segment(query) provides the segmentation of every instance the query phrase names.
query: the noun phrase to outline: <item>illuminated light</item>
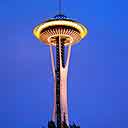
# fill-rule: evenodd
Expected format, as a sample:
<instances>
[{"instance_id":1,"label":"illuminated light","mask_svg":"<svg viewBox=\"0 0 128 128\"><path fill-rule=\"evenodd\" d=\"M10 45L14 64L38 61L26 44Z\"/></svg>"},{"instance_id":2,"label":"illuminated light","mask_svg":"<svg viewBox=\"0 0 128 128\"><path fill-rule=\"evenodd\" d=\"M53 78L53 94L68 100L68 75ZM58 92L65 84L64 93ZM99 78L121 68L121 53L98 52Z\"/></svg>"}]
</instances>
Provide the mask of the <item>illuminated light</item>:
<instances>
[{"instance_id":1,"label":"illuminated light","mask_svg":"<svg viewBox=\"0 0 128 128\"><path fill-rule=\"evenodd\" d=\"M77 29L80 33L81 38L84 38L87 34L87 28L86 28L81 24L76 22L63 20L54 20L56 21L52 21L46 22L41 24L36 27L35 28L33 31L33 32L37 39L38 38L40 41L40 34L42 30L51 26L59 26L60 25L65 26L69 26Z\"/></svg>"},{"instance_id":2,"label":"illuminated light","mask_svg":"<svg viewBox=\"0 0 128 128\"><path fill-rule=\"evenodd\" d=\"M48 37L48 41L50 44L50 41L51 43L50 38L58 36L63 36L71 38L70 39L70 43L73 42L73 38L70 36L66 35L66 36L63 34L56 34L56 35Z\"/></svg>"},{"instance_id":3,"label":"illuminated light","mask_svg":"<svg viewBox=\"0 0 128 128\"><path fill-rule=\"evenodd\" d=\"M51 28L47 27L49 28L44 29L39 33L41 33L39 39L40 40L45 43L45 44L50 45L56 46L56 43L54 42L50 42L50 38L52 37L56 37L55 38L60 35L60 36L66 38L68 37L73 41L69 42L70 41L64 42L65 47L66 46L67 46L71 44L74 44L80 41L81 39L80 33L76 30L72 29L74 28L68 27L70 28L62 27L63 28L59 27Z\"/></svg>"}]
</instances>

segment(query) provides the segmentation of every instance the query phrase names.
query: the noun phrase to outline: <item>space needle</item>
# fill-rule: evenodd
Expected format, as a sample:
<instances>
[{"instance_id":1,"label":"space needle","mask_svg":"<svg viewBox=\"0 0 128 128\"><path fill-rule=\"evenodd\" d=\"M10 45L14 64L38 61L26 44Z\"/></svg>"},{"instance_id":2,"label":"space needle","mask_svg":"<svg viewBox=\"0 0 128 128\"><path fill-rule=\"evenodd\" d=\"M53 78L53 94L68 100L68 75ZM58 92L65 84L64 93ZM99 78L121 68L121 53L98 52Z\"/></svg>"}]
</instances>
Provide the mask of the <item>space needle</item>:
<instances>
[{"instance_id":1,"label":"space needle","mask_svg":"<svg viewBox=\"0 0 128 128\"><path fill-rule=\"evenodd\" d=\"M50 123L49 121L48 127L51 128L79 128L79 126L69 124L68 109L68 105L67 88L67 84L68 70L70 57L71 51L72 46L77 43L87 35L87 31L88 31L86 27L80 23L71 19L70 19L63 14L62 11L62 1L60 0L58 0L59 6L59 13L55 16L52 18L45 21L38 25L33 29L33 33L37 39L49 46L50 50L51 59L52 65L52 69L54 81L54 100L52 118ZM67 48L67 50L64 49Z\"/></svg>"}]
</instances>

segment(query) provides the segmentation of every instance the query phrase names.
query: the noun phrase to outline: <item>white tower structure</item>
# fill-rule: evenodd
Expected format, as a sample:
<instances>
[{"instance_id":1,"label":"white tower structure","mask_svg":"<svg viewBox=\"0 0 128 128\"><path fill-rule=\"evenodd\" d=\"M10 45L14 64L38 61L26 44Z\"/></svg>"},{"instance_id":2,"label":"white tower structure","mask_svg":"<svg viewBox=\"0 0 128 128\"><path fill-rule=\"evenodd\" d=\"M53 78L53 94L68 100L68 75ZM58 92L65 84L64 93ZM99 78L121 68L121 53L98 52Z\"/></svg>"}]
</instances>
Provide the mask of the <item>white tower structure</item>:
<instances>
[{"instance_id":1,"label":"white tower structure","mask_svg":"<svg viewBox=\"0 0 128 128\"><path fill-rule=\"evenodd\" d=\"M79 41L87 35L87 28L78 22L72 20L61 14L60 14L40 24L34 28L33 32L36 38L48 45L50 49L51 60L52 64L52 68L54 80L54 104L52 117L52 121L56 124L57 128L61 128L64 127L63 124L64 123L68 126L69 126L68 111L68 107L67 88L67 83L68 71L70 56L72 45L79 42ZM54 55L53 51L53 47L55 47L56 51L56 56ZM68 49L67 52L67 56L65 56L65 47L69 48Z\"/></svg>"}]
</instances>

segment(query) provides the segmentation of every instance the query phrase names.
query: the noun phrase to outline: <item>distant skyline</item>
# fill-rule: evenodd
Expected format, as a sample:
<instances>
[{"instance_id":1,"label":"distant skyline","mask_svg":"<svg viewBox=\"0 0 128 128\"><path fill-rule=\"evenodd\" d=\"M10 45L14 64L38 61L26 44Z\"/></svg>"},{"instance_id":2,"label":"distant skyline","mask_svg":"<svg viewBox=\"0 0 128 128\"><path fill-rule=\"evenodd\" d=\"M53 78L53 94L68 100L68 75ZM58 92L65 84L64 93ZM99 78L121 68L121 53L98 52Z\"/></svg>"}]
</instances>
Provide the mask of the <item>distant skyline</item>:
<instances>
[{"instance_id":1,"label":"distant skyline","mask_svg":"<svg viewBox=\"0 0 128 128\"><path fill-rule=\"evenodd\" d=\"M83 0L77 1L69 0L64 0L63 3L64 11L65 15L79 21L83 24L87 26L89 30L88 35L81 43L72 48L71 58L69 68L68 86L69 96L69 119L76 123L80 124L81 128L128 128L128 58L128 24L127 26L128 18L128 8L127 10L128 1L123 2L114 0L85 1ZM41 0L24 1L26 0L18 1L9 1L5 0L0 2L0 10L1 14L0 25L1 30L0 33L0 88L0 128L40 128L42 124L47 128L47 121L51 119L52 106L53 100L53 82L49 48L45 45L36 40L32 33L32 29L38 24L51 17L55 16L57 13L57 1L53 0L49 0L45 1Z\"/></svg>"}]
</instances>

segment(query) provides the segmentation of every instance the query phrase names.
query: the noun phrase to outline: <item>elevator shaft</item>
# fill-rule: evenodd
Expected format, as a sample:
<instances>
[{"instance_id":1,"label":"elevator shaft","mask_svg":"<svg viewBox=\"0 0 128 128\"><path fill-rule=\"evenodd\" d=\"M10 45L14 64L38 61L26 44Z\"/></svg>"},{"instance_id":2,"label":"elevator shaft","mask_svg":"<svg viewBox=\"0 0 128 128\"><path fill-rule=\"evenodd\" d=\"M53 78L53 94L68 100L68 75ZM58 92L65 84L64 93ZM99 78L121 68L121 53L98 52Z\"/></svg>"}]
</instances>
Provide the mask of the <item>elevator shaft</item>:
<instances>
[{"instance_id":1,"label":"elevator shaft","mask_svg":"<svg viewBox=\"0 0 128 128\"><path fill-rule=\"evenodd\" d=\"M56 39L56 112L57 124L57 128L61 128L61 122L62 124L61 115L61 108L60 93L60 84L61 86L60 82L60 78L61 80L60 75L60 56L61 58L62 66L63 68L65 66L64 57L64 44L63 40L59 39L60 38L59 35ZM61 45L61 50L60 49L59 45ZM61 52L61 56L60 55L60 50ZM60 43L62 44L59 44Z\"/></svg>"}]
</instances>

